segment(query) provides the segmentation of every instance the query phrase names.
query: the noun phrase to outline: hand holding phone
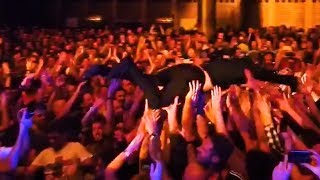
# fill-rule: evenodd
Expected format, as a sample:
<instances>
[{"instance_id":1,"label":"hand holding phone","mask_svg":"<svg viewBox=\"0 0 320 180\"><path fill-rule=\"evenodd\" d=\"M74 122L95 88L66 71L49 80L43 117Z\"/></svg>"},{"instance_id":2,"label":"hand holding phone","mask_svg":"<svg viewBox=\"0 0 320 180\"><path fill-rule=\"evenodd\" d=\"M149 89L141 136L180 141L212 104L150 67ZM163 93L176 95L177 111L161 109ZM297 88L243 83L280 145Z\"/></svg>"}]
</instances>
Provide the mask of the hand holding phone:
<instances>
[{"instance_id":1,"label":"hand holding phone","mask_svg":"<svg viewBox=\"0 0 320 180\"><path fill-rule=\"evenodd\" d=\"M320 155L316 152L312 150L308 151L311 153L310 158L311 159L310 162L313 159L314 160L316 165L313 164L312 166L310 163L303 163L302 165L307 168L311 171L319 178L320 178Z\"/></svg>"}]
</instances>

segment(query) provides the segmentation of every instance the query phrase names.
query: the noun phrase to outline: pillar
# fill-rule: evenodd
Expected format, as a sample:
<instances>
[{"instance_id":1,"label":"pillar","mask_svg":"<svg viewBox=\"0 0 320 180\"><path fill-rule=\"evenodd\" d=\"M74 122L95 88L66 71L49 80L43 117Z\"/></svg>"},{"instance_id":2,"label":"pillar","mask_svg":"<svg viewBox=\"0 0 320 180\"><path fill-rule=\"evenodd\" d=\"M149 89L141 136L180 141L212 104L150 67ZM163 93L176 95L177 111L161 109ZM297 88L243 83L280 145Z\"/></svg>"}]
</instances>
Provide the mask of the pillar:
<instances>
[{"instance_id":1,"label":"pillar","mask_svg":"<svg viewBox=\"0 0 320 180\"><path fill-rule=\"evenodd\" d=\"M171 0L171 15L173 19L173 23L174 29L178 29L180 24L179 20L178 7L178 1L176 0Z\"/></svg>"},{"instance_id":2,"label":"pillar","mask_svg":"<svg viewBox=\"0 0 320 180\"><path fill-rule=\"evenodd\" d=\"M201 10L198 12L198 20L200 24L199 25L201 30L209 37L212 35L215 28L216 22L216 0L200 0L199 5L202 7L197 9Z\"/></svg>"},{"instance_id":3,"label":"pillar","mask_svg":"<svg viewBox=\"0 0 320 180\"><path fill-rule=\"evenodd\" d=\"M303 28L307 29L313 27L314 23L313 25L313 15L314 17L313 9L313 5L316 4L311 1L313 0L306 0L305 3L305 7L304 11L305 15L304 17L305 23L304 21L304 26Z\"/></svg>"}]
</instances>

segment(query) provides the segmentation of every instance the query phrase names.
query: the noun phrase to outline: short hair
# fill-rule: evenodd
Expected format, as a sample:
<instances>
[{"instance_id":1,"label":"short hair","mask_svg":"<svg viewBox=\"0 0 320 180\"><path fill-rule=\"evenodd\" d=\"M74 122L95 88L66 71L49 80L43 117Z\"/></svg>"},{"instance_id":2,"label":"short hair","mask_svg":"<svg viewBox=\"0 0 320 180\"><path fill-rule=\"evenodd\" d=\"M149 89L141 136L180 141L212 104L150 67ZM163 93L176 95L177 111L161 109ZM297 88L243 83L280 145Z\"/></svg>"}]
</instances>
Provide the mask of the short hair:
<instances>
[{"instance_id":1,"label":"short hair","mask_svg":"<svg viewBox=\"0 0 320 180\"><path fill-rule=\"evenodd\" d=\"M96 115L92 117L92 124L97 123L105 124L106 120L106 118L101 114L96 114Z\"/></svg>"},{"instance_id":2,"label":"short hair","mask_svg":"<svg viewBox=\"0 0 320 180\"><path fill-rule=\"evenodd\" d=\"M38 90L41 86L41 80L37 79L30 79L29 83L25 85L21 86L20 85L20 89L21 91L26 93L26 95L31 96L36 94Z\"/></svg>"}]
</instances>

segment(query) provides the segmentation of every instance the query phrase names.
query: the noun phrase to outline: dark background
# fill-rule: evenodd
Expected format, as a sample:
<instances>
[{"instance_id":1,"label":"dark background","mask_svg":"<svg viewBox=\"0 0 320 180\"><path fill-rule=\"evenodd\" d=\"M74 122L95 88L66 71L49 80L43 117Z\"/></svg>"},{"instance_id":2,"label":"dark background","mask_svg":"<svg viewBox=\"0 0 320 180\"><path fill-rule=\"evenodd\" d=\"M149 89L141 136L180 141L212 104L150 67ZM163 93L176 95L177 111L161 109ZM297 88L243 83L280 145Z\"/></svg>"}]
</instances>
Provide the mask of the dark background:
<instances>
[{"instance_id":1,"label":"dark background","mask_svg":"<svg viewBox=\"0 0 320 180\"><path fill-rule=\"evenodd\" d=\"M41 25L48 26L48 25L52 26L58 24L56 15L57 9L57 2L60 0L0 0L0 23L10 25ZM62 0L65 1L70 1L68 0ZM63 15L63 12L60 13Z\"/></svg>"},{"instance_id":2,"label":"dark background","mask_svg":"<svg viewBox=\"0 0 320 180\"><path fill-rule=\"evenodd\" d=\"M72 2L82 0L0 0L0 24L5 24L11 26L21 25L26 26L38 26L57 27L65 25L64 21L67 16L67 12ZM257 27L260 25L259 14L259 7L258 0L241 0L241 6L242 18L240 18L242 30L248 27ZM110 1L112 0L89 0L89 2L103 2ZM151 0L154 1L169 1L167 0ZM130 2L135 1L142 1L140 0L130 0ZM117 0L120 1L129 1L127 0Z\"/></svg>"}]
</instances>

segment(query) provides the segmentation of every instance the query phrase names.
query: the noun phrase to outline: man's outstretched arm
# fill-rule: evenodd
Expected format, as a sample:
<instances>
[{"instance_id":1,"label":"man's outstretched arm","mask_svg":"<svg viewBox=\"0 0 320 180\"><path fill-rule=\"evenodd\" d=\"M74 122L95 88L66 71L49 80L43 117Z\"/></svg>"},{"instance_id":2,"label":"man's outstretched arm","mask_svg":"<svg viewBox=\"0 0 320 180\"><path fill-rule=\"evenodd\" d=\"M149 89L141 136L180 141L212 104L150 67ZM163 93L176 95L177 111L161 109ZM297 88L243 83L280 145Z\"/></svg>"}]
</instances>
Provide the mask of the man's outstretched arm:
<instances>
[{"instance_id":1,"label":"man's outstretched arm","mask_svg":"<svg viewBox=\"0 0 320 180\"><path fill-rule=\"evenodd\" d=\"M26 114L27 114L26 110L23 110L23 116L20 122L20 128L19 132L18 137L14 146L10 148L8 153L4 152L5 149L0 149L0 154L4 154L0 160L0 173L8 172L9 171L14 170L17 166L20 157L25 150L26 146L23 145L28 144L29 144L29 128L30 128L32 124L32 120L27 118Z\"/></svg>"}]
</instances>

